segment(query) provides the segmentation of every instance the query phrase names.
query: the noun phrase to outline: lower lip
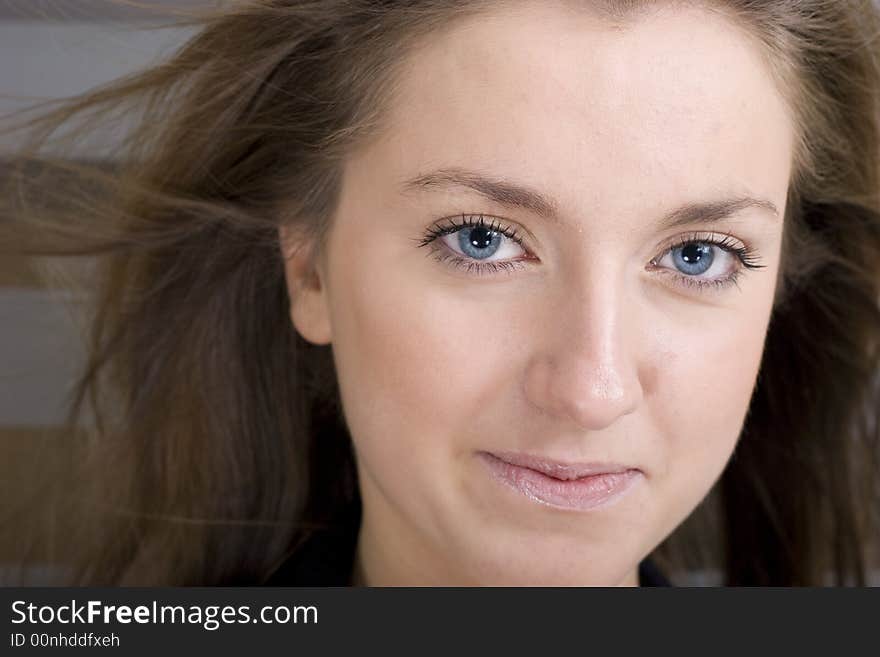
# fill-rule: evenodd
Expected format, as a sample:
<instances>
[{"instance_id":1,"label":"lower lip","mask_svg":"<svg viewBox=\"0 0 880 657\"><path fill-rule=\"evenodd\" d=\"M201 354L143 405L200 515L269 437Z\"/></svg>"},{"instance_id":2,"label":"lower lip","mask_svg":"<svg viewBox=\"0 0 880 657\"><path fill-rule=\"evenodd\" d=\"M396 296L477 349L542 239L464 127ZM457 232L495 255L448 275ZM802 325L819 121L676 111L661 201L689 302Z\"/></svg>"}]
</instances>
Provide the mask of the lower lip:
<instances>
[{"instance_id":1,"label":"lower lip","mask_svg":"<svg viewBox=\"0 0 880 657\"><path fill-rule=\"evenodd\" d=\"M584 511L604 506L619 498L632 487L641 474L639 470L631 469L623 472L598 474L570 480L560 480L529 468L510 464L488 453L482 452L479 455L495 478L533 501L552 507Z\"/></svg>"}]
</instances>

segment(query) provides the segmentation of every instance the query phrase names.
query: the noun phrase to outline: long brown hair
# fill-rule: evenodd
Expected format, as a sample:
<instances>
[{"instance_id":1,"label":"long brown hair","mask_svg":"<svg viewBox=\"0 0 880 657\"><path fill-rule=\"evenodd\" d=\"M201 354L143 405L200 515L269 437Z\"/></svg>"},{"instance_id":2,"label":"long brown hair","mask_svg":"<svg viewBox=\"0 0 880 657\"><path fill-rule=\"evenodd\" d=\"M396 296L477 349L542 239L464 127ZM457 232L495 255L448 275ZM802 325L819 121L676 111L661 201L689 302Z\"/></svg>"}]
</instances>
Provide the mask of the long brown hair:
<instances>
[{"instance_id":1,"label":"long brown hair","mask_svg":"<svg viewBox=\"0 0 880 657\"><path fill-rule=\"evenodd\" d=\"M178 11L174 25L198 29L177 52L149 68L61 102L36 105L37 114L3 130L29 137L7 164L11 173L0 208L0 248L34 256L95 256L88 359L72 400L65 438L76 446L71 462L51 476L50 496L22 499L20 516L34 518L32 546L41 550L47 534L61 543L59 584L227 584L263 582L314 528L328 523L359 498L352 449L342 416L330 346L314 346L292 328L277 229L290 225L313 255L323 247L338 197L342 162L379 131L400 65L421 39L497 5L487 0L253 0L205 10ZM863 584L880 525L880 172L880 17L871 0L717 0L701 3L731 17L759 44L796 120L799 134L785 222L782 267L761 369L739 443L723 475L702 504L653 554L673 576L697 568L719 568L726 584ZM131 121L107 165L58 155L120 119ZM607 0L582 4L612 21L626 20L649 3ZM52 133L83 120L62 138ZM51 508L52 524L35 508Z\"/></svg>"}]
</instances>

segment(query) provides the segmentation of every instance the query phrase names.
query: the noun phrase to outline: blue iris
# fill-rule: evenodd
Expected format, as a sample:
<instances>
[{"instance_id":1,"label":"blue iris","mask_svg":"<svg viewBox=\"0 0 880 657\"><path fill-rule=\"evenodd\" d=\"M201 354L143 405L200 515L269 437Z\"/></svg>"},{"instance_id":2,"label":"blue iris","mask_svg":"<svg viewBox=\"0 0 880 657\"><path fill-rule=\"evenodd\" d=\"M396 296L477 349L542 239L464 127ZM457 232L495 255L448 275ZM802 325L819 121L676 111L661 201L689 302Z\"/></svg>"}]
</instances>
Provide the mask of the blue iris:
<instances>
[{"instance_id":1,"label":"blue iris","mask_svg":"<svg viewBox=\"0 0 880 657\"><path fill-rule=\"evenodd\" d=\"M707 271L711 266L714 259L714 251L711 245L700 243L691 243L672 250L673 258L676 262L676 266L681 265L680 269L683 273L691 275L698 275Z\"/></svg>"},{"instance_id":2,"label":"blue iris","mask_svg":"<svg viewBox=\"0 0 880 657\"><path fill-rule=\"evenodd\" d=\"M474 227L465 229L458 232L458 241L463 253L472 258L487 258L494 254L499 248L504 237L501 233L492 230L483 226L476 226Z\"/></svg>"}]
</instances>

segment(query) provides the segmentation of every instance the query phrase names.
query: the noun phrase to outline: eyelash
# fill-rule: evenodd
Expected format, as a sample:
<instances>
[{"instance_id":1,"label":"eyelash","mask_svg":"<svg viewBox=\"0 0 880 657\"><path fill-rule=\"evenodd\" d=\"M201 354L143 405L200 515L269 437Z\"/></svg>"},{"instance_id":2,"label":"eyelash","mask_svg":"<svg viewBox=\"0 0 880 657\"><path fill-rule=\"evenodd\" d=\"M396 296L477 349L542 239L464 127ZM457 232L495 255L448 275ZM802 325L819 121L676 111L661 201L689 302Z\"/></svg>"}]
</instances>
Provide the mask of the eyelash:
<instances>
[{"instance_id":1,"label":"eyelash","mask_svg":"<svg viewBox=\"0 0 880 657\"><path fill-rule=\"evenodd\" d=\"M687 245L696 243L715 246L734 255L741 265L724 279L702 279L673 271L663 267L657 267L657 271L663 271L676 279L678 284L684 287L694 288L700 291L718 290L737 284L745 270L756 270L764 268L757 256L757 251L748 246L741 246L728 235L724 234L720 239L712 234L695 232L678 237L673 243L666 246L660 255L649 262L653 267L669 252ZM461 223L456 223L454 218L447 219L448 224L436 224L429 228L425 236L417 241L419 247L432 245L439 238L465 229L480 226L506 237L527 251L522 239L514 228L506 227L493 218L487 221L481 213L476 220L461 214ZM432 253L437 261L477 276L482 276L503 271L509 273L526 267L523 261L480 262L450 251L447 247L432 247Z\"/></svg>"}]
</instances>

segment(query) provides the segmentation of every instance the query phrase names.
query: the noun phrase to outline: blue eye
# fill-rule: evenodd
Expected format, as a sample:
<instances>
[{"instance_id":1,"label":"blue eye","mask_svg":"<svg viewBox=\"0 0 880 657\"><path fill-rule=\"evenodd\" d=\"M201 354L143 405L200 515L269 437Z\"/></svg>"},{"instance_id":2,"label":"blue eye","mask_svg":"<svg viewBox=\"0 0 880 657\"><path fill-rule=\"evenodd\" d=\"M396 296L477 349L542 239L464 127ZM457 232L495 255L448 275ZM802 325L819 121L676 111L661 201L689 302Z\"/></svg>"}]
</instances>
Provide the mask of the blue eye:
<instances>
[{"instance_id":1,"label":"blue eye","mask_svg":"<svg viewBox=\"0 0 880 657\"><path fill-rule=\"evenodd\" d=\"M491 257L498 250L502 243L506 238L501 233L494 231L483 225L479 225L474 227L461 229L457 233L457 241L460 248L464 254L470 257L479 259Z\"/></svg>"},{"instance_id":2,"label":"blue eye","mask_svg":"<svg viewBox=\"0 0 880 657\"><path fill-rule=\"evenodd\" d=\"M434 252L438 260L442 262L449 261L451 266L463 269L468 273L479 275L501 271L513 271L525 266L524 260L532 260L516 230L503 226L495 219L487 221L482 214L470 219L461 214L461 223L456 223L455 218L449 220L449 225L434 226L429 230L427 235L419 241L419 246L425 246L439 240L446 248L437 248ZM497 255L499 259L489 260Z\"/></svg>"},{"instance_id":3,"label":"blue eye","mask_svg":"<svg viewBox=\"0 0 880 657\"><path fill-rule=\"evenodd\" d=\"M757 262L755 251L749 247L738 245L729 235L716 236L693 233L679 238L677 242L666 249L662 255L652 260L650 264L652 270L667 275L672 275L681 286L698 288L703 290L711 288L723 288L735 284L746 269L756 270L764 267ZM710 276L705 276L709 271L717 270Z\"/></svg>"},{"instance_id":4,"label":"blue eye","mask_svg":"<svg viewBox=\"0 0 880 657\"><path fill-rule=\"evenodd\" d=\"M684 273L690 275L700 275L709 270L715 259L714 250L712 246L704 243L693 242L683 246L672 249L673 259L676 263L677 268Z\"/></svg>"}]
</instances>

